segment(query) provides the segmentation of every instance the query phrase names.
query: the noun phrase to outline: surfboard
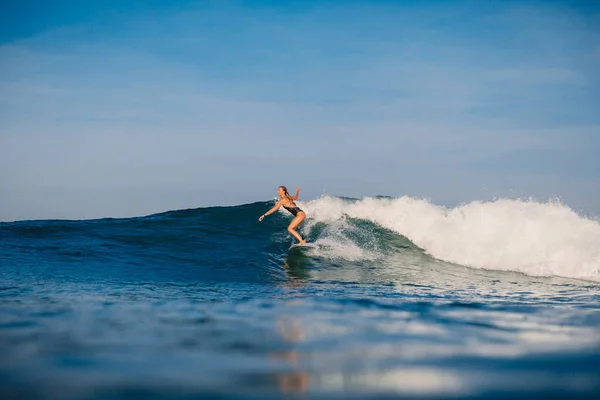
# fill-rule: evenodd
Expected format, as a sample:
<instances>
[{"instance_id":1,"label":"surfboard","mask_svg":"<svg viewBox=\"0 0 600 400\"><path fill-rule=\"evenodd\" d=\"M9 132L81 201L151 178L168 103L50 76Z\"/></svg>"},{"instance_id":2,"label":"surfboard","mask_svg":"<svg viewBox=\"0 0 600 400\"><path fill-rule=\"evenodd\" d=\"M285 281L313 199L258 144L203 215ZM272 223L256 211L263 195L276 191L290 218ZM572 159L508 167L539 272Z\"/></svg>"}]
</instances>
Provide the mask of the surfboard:
<instances>
[{"instance_id":1,"label":"surfboard","mask_svg":"<svg viewBox=\"0 0 600 400\"><path fill-rule=\"evenodd\" d=\"M314 247L314 244L309 242L305 243L307 244L294 244L287 250L291 251L296 249L300 250L306 248Z\"/></svg>"}]
</instances>

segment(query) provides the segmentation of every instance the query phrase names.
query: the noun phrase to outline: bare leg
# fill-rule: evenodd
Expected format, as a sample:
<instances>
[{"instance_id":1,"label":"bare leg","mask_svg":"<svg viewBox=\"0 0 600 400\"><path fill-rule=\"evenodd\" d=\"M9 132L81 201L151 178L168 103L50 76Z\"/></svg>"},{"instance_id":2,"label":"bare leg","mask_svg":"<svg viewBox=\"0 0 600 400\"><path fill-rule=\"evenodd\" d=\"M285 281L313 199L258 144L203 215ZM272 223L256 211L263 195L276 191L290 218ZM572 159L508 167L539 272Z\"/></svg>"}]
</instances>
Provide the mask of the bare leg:
<instances>
[{"instance_id":1,"label":"bare leg","mask_svg":"<svg viewBox=\"0 0 600 400\"><path fill-rule=\"evenodd\" d=\"M306 217L305 213L300 211L294 219L293 219L288 227L288 232L294 236L295 238L299 240L299 244L305 244L306 242L295 229L303 222Z\"/></svg>"}]
</instances>

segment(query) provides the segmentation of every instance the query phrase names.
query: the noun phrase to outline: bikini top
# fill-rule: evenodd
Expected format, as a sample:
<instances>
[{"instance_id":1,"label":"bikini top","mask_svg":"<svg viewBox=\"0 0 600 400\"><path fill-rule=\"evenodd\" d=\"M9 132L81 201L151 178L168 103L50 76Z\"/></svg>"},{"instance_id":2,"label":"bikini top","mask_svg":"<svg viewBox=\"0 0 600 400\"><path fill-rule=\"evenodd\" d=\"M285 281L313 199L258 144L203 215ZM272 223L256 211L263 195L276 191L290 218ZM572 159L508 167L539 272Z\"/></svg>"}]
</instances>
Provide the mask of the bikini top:
<instances>
[{"instance_id":1,"label":"bikini top","mask_svg":"<svg viewBox=\"0 0 600 400\"><path fill-rule=\"evenodd\" d=\"M291 204L292 205L288 206L283 205L284 208L288 211L293 214L295 214L294 211L297 213L297 212L301 211L299 207L295 205L296 204L292 201L291 200Z\"/></svg>"}]
</instances>

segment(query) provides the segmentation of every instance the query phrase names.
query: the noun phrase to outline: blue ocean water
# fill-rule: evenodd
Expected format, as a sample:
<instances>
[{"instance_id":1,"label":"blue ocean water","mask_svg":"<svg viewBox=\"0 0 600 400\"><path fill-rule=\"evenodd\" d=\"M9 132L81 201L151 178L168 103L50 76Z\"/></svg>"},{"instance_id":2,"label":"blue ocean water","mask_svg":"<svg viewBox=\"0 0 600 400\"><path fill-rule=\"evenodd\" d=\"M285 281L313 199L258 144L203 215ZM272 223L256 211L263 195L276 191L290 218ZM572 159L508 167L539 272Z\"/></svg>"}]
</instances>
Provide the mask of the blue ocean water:
<instances>
[{"instance_id":1,"label":"blue ocean water","mask_svg":"<svg viewBox=\"0 0 600 400\"><path fill-rule=\"evenodd\" d=\"M288 252L295 240L285 231L291 216L281 211L258 223L257 218L274 204L270 201L231 207L198 208L125 219L17 221L0 223L0 394L7 399L71 399L188 398L251 399L303 398L326 399L446 398L501 399L514 395L529 398L599 398L600 389L600 224L559 204L502 200L472 203L448 210L414 198L324 198L298 203L309 215L301 231L315 247Z\"/></svg>"}]
</instances>

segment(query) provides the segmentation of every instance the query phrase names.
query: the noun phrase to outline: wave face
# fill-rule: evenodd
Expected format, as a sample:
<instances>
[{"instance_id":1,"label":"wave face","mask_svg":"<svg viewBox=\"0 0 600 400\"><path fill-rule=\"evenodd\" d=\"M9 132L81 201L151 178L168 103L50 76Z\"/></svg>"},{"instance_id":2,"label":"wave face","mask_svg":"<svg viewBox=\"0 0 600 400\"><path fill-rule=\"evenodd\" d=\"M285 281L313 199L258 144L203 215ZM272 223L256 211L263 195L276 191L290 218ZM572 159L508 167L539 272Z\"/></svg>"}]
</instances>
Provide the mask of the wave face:
<instances>
[{"instance_id":1,"label":"wave face","mask_svg":"<svg viewBox=\"0 0 600 400\"><path fill-rule=\"evenodd\" d=\"M19 270L18 277L25 279L64 279L77 282L92 282L99 279L135 282L184 282L188 281L211 282L261 282L267 280L269 271L262 268L247 268L248 264L264 260L264 253L278 251L270 239L270 231L257 223L257 217L269 206L265 202L234 207L214 207L174 211L136 218L71 221L57 220L27 221L0 224L2 249L1 262Z\"/></svg>"},{"instance_id":2,"label":"wave face","mask_svg":"<svg viewBox=\"0 0 600 400\"><path fill-rule=\"evenodd\" d=\"M316 245L309 251L323 268L340 262L370 264L375 268L382 265L393 265L398 268L417 263L426 264L435 259L472 268L518 272L533 276L556 276L594 281L600 281L600 224L577 214L563 204L500 199L492 202L474 202L451 209L436 206L425 200L407 197L350 199L334 197L324 197L311 201L298 203L309 215L300 232ZM0 224L3 249L0 259L3 263L30 267L20 269L23 276L49 277L67 274L73 279L86 281L101 277L136 280L196 280L218 282L263 282L273 278L280 260L295 240L285 231L291 217L283 210L259 223L256 218L273 205L271 201L232 207L215 207L174 211L139 218L78 221L25 221ZM261 265L272 265L274 269L265 268Z\"/></svg>"}]
</instances>

